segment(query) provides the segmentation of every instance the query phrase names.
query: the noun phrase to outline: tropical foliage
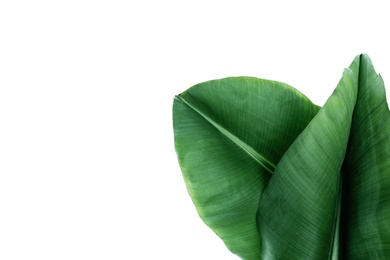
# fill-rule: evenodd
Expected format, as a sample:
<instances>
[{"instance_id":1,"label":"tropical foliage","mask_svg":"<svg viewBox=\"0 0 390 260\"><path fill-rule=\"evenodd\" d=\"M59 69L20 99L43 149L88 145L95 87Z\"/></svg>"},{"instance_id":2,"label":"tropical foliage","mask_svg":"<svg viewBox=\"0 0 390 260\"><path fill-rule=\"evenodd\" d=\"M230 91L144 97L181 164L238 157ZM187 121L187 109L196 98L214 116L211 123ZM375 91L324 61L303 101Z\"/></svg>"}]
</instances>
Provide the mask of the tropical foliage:
<instances>
[{"instance_id":1,"label":"tropical foliage","mask_svg":"<svg viewBox=\"0 0 390 260\"><path fill-rule=\"evenodd\" d=\"M368 56L363 53L355 58L349 68L345 69L338 86L322 108L314 104L305 96L295 89L283 83L248 77L234 77L205 82L194 86L174 98L173 110L175 147L187 189L201 218L224 242L230 251L244 259L390 259L390 117L382 77L376 73Z\"/></svg>"}]
</instances>

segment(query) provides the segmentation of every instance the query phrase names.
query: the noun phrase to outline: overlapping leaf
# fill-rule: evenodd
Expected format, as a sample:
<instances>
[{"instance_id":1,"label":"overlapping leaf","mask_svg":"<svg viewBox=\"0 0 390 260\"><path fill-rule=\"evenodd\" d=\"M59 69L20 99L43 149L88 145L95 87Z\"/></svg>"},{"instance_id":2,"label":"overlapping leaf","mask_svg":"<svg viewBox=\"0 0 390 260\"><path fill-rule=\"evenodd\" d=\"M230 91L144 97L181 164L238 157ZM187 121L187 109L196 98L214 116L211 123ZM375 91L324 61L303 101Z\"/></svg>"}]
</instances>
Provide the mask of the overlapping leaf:
<instances>
[{"instance_id":1,"label":"overlapping leaf","mask_svg":"<svg viewBox=\"0 0 390 260\"><path fill-rule=\"evenodd\" d=\"M285 84L252 78L230 78L203 83L194 87L174 99L174 116L175 142L176 149L187 187L201 218L209 226L222 238L230 250L245 259L257 259L260 255L260 237L257 229L255 216L258 206L259 198L267 184L276 165L287 149L299 134L316 114L319 108L311 103L305 96Z\"/></svg>"},{"instance_id":2,"label":"overlapping leaf","mask_svg":"<svg viewBox=\"0 0 390 260\"><path fill-rule=\"evenodd\" d=\"M390 136L390 120L382 80L376 74L369 59L365 54L356 57L350 67L346 69L335 91L321 110L295 89L282 83L245 77L223 79L199 84L176 97L174 103L174 119L175 147L187 187L200 216L223 240L230 250L244 259L383 259L390 256Z\"/></svg>"},{"instance_id":3,"label":"overlapping leaf","mask_svg":"<svg viewBox=\"0 0 390 260\"><path fill-rule=\"evenodd\" d=\"M370 60L366 55L362 55L360 59L358 93L358 97L354 112L346 158L343 166L344 178L343 209L342 214L344 249L343 256L348 259L390 259L390 116L383 81L380 75L377 75Z\"/></svg>"}]
</instances>

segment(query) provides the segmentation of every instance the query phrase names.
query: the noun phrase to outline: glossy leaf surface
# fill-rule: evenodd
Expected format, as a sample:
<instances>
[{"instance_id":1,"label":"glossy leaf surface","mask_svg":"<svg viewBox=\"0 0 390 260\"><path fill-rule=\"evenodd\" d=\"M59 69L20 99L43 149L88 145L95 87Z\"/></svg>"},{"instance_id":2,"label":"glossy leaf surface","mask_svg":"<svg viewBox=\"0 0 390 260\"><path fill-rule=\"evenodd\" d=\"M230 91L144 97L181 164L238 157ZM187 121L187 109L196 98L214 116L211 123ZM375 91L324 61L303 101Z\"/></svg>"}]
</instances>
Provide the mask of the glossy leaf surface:
<instances>
[{"instance_id":1,"label":"glossy leaf surface","mask_svg":"<svg viewBox=\"0 0 390 260\"><path fill-rule=\"evenodd\" d=\"M273 176L260 200L258 220L260 233L263 238L261 256L265 259L329 259L338 252L333 252L333 242L339 243L335 235L339 198L341 188L341 176L340 172L346 151L352 118L357 96L357 86L358 75L355 73L359 65L359 61L355 60L350 69L345 70L339 85L323 107L284 155L277 167Z\"/></svg>"},{"instance_id":2,"label":"glossy leaf surface","mask_svg":"<svg viewBox=\"0 0 390 260\"><path fill-rule=\"evenodd\" d=\"M367 56L362 56L360 60L358 92L358 99L354 112L346 159L344 164L345 180L345 198L343 202L343 220L345 232L345 249L344 256L348 259L390 259L390 117L383 80L375 71L370 60Z\"/></svg>"},{"instance_id":3,"label":"glossy leaf surface","mask_svg":"<svg viewBox=\"0 0 390 260\"><path fill-rule=\"evenodd\" d=\"M200 216L206 224L212 228L217 235L221 237L230 250L245 259L258 259L260 255L260 237L257 229L255 216L258 206L259 198L267 184L278 161L297 136L307 125L317 112L319 108L311 103L306 97L291 87L281 83L246 77L242 78L230 78L203 83L195 86L175 98L173 111L176 149L187 187Z\"/></svg>"},{"instance_id":4,"label":"glossy leaf surface","mask_svg":"<svg viewBox=\"0 0 390 260\"><path fill-rule=\"evenodd\" d=\"M390 118L382 78L375 73L368 55L359 55L345 71L335 91L320 110L298 91L283 83L246 77L227 78L198 84L175 98L173 106L175 146L187 188L201 218L225 243L230 250L244 259L390 259Z\"/></svg>"}]
</instances>

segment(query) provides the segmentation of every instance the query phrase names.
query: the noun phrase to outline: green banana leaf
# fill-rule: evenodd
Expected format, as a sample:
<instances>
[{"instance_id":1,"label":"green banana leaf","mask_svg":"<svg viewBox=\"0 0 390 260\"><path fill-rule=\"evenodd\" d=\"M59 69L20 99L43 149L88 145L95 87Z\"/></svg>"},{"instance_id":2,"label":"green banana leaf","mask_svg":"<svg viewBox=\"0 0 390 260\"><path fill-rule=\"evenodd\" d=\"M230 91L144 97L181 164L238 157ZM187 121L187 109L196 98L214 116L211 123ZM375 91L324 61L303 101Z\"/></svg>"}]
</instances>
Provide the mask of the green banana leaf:
<instances>
[{"instance_id":1,"label":"green banana leaf","mask_svg":"<svg viewBox=\"0 0 390 260\"><path fill-rule=\"evenodd\" d=\"M313 105L305 96L285 84L252 78L229 78L203 83L193 87L175 98L173 111L176 149L187 187L201 218L209 226L220 236L231 251L245 259L256 259L260 254L260 238L257 228L255 216L258 207L259 197L264 190L277 164L286 150L319 110L317 106Z\"/></svg>"},{"instance_id":2,"label":"green banana leaf","mask_svg":"<svg viewBox=\"0 0 390 260\"><path fill-rule=\"evenodd\" d=\"M222 239L230 251L244 259L390 259L390 122L383 81L375 72L368 56L363 54L356 57L349 68L345 70L336 90L321 109L302 94L288 85L278 82L246 77L229 78L201 83L175 97L173 108L175 147L188 191L202 220Z\"/></svg>"}]
</instances>

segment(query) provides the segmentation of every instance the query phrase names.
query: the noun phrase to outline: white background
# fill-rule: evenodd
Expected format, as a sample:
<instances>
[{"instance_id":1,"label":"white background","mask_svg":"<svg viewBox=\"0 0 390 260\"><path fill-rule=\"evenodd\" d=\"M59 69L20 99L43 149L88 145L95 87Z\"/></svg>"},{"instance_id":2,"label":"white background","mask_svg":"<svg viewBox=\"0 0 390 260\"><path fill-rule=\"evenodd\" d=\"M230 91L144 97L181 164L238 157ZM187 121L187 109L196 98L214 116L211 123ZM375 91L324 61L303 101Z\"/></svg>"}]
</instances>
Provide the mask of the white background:
<instances>
[{"instance_id":1,"label":"white background","mask_svg":"<svg viewBox=\"0 0 390 260\"><path fill-rule=\"evenodd\" d=\"M386 82L390 82L390 14L385 1L181 1L0 1L0 259L238 259L224 247L220 239L201 222L187 193L174 152L171 114L173 97L196 83L229 76L252 76L285 82L297 88L319 105L323 105L337 84L342 72L358 53L367 52Z\"/></svg>"}]
</instances>

